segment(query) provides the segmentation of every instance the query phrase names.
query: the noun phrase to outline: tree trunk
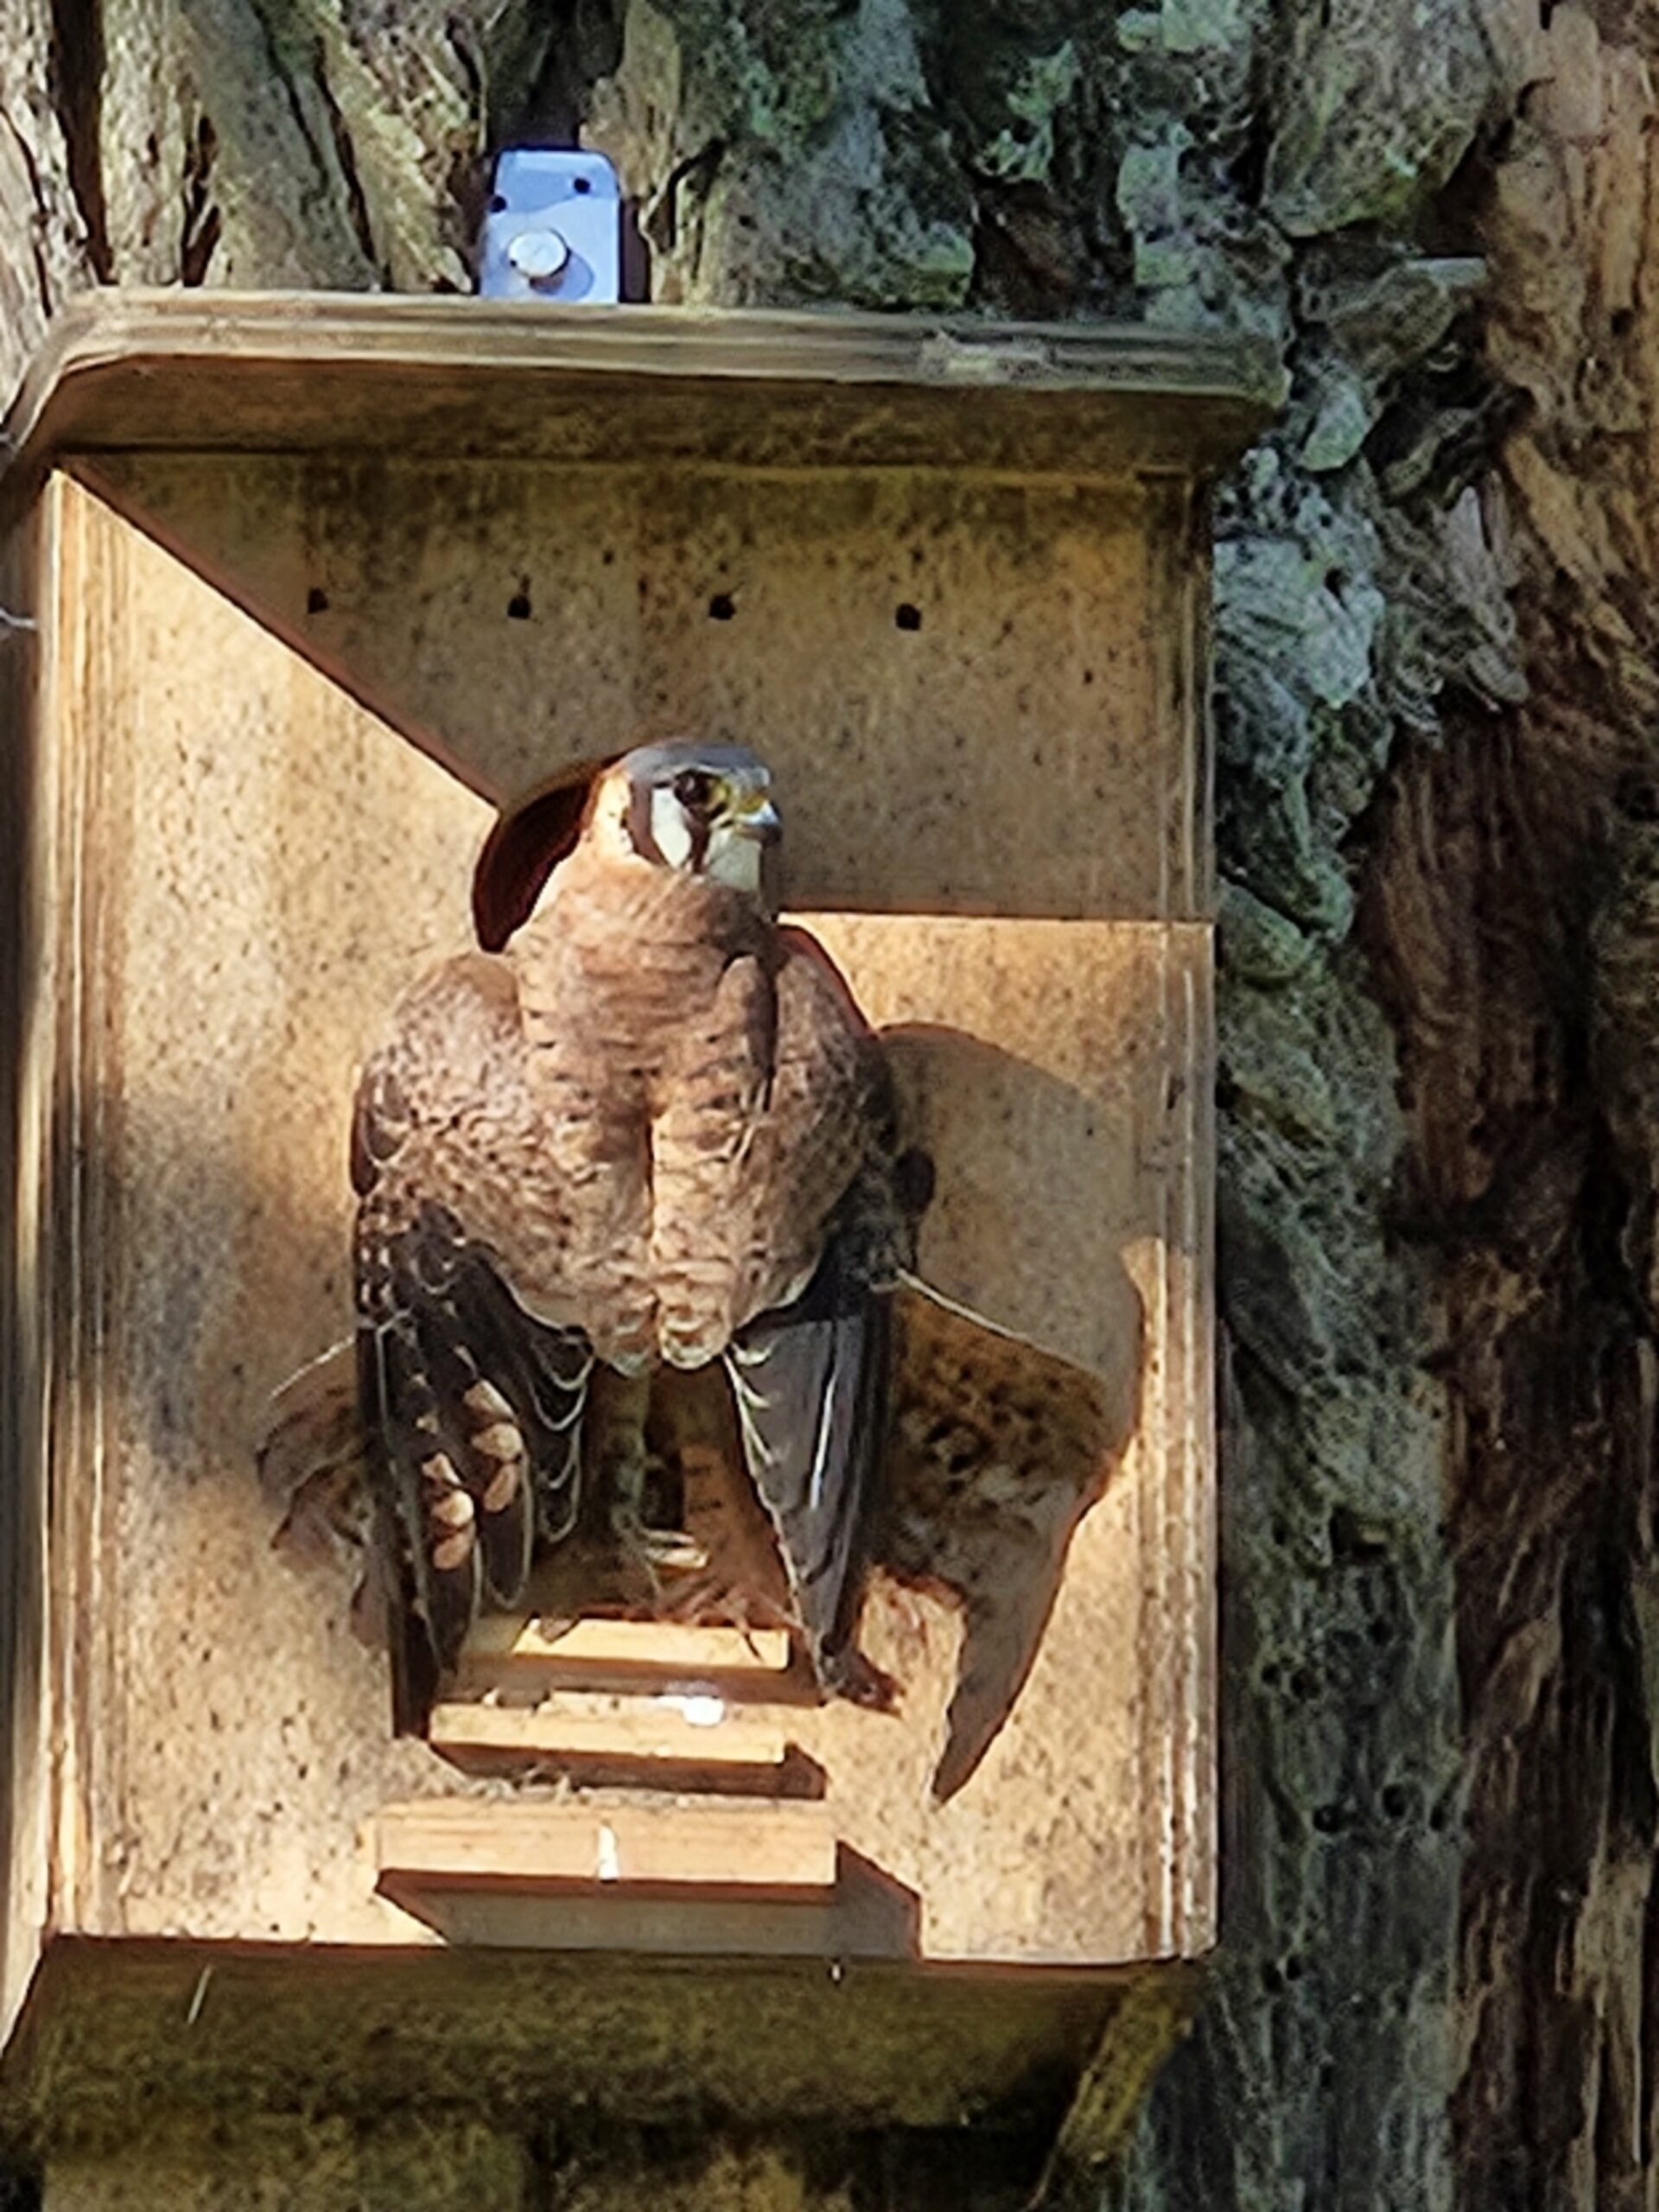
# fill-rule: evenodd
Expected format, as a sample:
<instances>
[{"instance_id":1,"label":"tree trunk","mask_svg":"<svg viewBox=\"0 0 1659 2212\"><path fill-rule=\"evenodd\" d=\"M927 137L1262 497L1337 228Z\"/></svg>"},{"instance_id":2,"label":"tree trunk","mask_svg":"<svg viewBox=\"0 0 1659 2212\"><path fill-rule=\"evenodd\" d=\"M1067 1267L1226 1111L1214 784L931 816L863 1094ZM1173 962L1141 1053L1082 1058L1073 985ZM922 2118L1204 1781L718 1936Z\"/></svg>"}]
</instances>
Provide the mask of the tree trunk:
<instances>
[{"instance_id":1,"label":"tree trunk","mask_svg":"<svg viewBox=\"0 0 1659 2212\"><path fill-rule=\"evenodd\" d=\"M1194 2026L1119 2158L1080 2191L1105 2212L1629 2211L1659 2204L1655 2121L1659 1582L1649 1446L1659 1382L1659 791L1654 530L1659 300L1647 275L1658 14L1611 0L1175 0L1112 12L1067 0L0 0L0 382L13 382L54 300L88 281L462 289L490 149L582 130L620 164L662 300L855 304L1249 327L1279 342L1289 403L1223 499L1216 588L1224 986L1223 1309L1231 1345L1225 1467L1226 1939ZM601 2130L533 2145L532 2204L874 2208L1017 2202L1023 2168L972 2143L681 2140Z\"/></svg>"}]
</instances>

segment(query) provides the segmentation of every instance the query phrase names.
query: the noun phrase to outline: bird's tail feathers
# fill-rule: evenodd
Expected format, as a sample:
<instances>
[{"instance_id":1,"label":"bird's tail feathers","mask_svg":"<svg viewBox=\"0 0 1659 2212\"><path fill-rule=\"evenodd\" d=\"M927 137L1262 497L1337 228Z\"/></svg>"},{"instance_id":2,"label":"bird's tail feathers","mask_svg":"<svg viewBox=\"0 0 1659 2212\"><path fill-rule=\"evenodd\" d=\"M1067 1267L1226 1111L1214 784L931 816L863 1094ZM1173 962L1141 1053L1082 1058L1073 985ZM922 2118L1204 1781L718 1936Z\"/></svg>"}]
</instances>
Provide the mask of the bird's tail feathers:
<instances>
[{"instance_id":1,"label":"bird's tail feathers","mask_svg":"<svg viewBox=\"0 0 1659 2212\"><path fill-rule=\"evenodd\" d=\"M798 1620L822 1688L846 1694L853 1680L850 1656L868 1530L868 1491L884 1443L890 1335L887 1299L851 1278L842 1253L832 1244L806 1291L791 1305L759 1317L741 1332L726 1355L747 1469L775 1529Z\"/></svg>"}]
</instances>

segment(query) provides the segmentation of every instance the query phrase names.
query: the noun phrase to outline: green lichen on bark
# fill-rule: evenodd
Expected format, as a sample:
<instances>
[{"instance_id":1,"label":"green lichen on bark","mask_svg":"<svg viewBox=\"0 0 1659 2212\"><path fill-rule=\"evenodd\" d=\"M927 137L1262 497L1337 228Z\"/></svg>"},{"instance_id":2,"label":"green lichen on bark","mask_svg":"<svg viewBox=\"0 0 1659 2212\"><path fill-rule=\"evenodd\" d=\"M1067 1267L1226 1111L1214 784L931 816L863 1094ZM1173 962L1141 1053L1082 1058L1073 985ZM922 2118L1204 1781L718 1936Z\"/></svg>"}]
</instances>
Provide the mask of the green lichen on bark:
<instances>
[{"instance_id":1,"label":"green lichen on bark","mask_svg":"<svg viewBox=\"0 0 1659 2212\"><path fill-rule=\"evenodd\" d=\"M964 300L972 275L971 197L931 104L915 24L904 0L865 0L855 9L819 4L782 11L760 5L734 10L710 0L629 0L620 67L595 90L589 135L611 154L643 210L643 227L653 253L653 296L724 303L837 302L873 308L950 308Z\"/></svg>"}]
</instances>

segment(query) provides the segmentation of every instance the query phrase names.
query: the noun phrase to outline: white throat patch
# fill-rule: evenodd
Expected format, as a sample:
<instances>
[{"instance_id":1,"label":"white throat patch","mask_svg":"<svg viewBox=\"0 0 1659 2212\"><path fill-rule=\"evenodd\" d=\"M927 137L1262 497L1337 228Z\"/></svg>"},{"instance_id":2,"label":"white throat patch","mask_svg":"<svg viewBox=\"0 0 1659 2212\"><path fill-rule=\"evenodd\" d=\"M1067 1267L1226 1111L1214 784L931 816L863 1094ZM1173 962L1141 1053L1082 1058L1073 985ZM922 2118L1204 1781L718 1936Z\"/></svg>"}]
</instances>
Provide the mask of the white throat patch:
<instances>
[{"instance_id":1,"label":"white throat patch","mask_svg":"<svg viewBox=\"0 0 1659 2212\"><path fill-rule=\"evenodd\" d=\"M762 890L762 847L753 836L728 824L720 824L712 829L704 863L704 874L728 887L758 897Z\"/></svg>"}]
</instances>

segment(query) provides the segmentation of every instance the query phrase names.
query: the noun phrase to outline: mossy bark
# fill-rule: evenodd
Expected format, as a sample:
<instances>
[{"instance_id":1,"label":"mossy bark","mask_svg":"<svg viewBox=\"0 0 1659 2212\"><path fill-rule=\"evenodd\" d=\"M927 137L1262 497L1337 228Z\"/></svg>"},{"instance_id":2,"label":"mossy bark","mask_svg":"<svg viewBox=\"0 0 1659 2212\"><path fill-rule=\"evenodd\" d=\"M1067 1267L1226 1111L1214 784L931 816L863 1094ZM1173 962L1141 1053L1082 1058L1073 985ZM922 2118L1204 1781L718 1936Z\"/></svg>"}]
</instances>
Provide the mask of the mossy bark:
<instances>
[{"instance_id":1,"label":"mossy bark","mask_svg":"<svg viewBox=\"0 0 1659 2212\"><path fill-rule=\"evenodd\" d=\"M1659 1613L1649 1441L1656 1400L1659 837L1654 825L1656 296L1647 272L1658 16L1613 0L1168 0L1108 10L1062 0L0 0L0 378L10 382L55 297L92 280L460 288L491 147L579 126L619 162L660 297L1130 317L1254 328L1281 347L1288 401L1222 500L1216 603L1224 982L1223 1309L1229 1336L1225 1528L1226 1940L1190 2037L1108 2163L1074 2142L1061 2193L1122 2212L1645 2208L1659 2202L1653 2146ZM1017 2202L1020 2164L887 2140L741 2144L692 2133L550 2139L526 2150L528 2202L789 2207Z\"/></svg>"}]
</instances>

